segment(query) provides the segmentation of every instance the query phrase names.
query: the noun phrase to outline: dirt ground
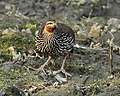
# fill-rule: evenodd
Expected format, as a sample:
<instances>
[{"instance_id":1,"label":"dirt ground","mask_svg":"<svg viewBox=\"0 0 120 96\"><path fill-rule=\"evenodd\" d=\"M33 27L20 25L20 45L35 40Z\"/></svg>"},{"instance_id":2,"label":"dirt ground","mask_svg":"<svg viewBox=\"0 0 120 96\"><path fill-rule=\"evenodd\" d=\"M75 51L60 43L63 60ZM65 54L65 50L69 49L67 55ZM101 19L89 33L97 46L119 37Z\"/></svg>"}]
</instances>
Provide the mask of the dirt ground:
<instances>
[{"instance_id":1,"label":"dirt ground","mask_svg":"<svg viewBox=\"0 0 120 96\"><path fill-rule=\"evenodd\" d=\"M120 15L119 0L66 0L8 0L1 0L0 3L0 96L120 96L120 21L119 17ZM45 67L46 75L42 72L38 73L33 70L40 66L46 61L47 57L40 54L36 52L35 42L34 37L35 37L35 33L39 28L40 25L45 23L49 19L55 19L59 22L65 23L73 29L75 33L76 39L76 43L74 46L74 53L72 58L67 58L65 66L65 70L70 73L72 77L65 78L64 74L61 73L56 75L52 74L59 69L62 63L63 57L59 57L54 59L54 63L50 63L49 65Z\"/></svg>"}]
</instances>

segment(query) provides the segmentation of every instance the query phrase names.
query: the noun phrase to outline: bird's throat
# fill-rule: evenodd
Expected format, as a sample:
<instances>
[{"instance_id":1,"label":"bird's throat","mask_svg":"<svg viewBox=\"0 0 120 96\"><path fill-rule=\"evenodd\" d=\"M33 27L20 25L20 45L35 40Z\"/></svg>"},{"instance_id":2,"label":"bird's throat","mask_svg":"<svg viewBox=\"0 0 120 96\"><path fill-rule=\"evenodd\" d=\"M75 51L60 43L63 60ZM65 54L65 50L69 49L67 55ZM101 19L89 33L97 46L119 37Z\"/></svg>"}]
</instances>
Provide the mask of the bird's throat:
<instances>
[{"instance_id":1,"label":"bird's throat","mask_svg":"<svg viewBox=\"0 0 120 96\"><path fill-rule=\"evenodd\" d=\"M45 31L49 33L53 33L54 29L54 28L50 26L46 26L48 27L45 27Z\"/></svg>"}]
</instances>

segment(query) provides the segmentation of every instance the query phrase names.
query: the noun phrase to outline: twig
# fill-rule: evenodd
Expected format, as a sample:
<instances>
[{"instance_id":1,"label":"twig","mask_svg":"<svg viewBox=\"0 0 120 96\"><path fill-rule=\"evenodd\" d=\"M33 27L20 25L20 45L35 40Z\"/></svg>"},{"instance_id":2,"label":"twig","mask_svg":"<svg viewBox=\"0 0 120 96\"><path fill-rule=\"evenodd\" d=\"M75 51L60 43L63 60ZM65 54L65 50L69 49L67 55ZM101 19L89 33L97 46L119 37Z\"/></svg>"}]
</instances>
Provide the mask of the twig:
<instances>
[{"instance_id":1,"label":"twig","mask_svg":"<svg viewBox=\"0 0 120 96\"><path fill-rule=\"evenodd\" d=\"M114 75L113 64L113 47L114 43L113 45L114 35L109 31L108 31L112 37L111 41L110 39L109 47L109 51L110 63L111 66L110 71L111 74Z\"/></svg>"},{"instance_id":2,"label":"twig","mask_svg":"<svg viewBox=\"0 0 120 96\"><path fill-rule=\"evenodd\" d=\"M49 13L47 9L43 10L45 11L48 18L50 18L50 17Z\"/></svg>"},{"instance_id":3,"label":"twig","mask_svg":"<svg viewBox=\"0 0 120 96\"><path fill-rule=\"evenodd\" d=\"M73 46L75 47L74 48L86 50L91 51L104 51L108 49L106 48L94 48L81 46L77 44Z\"/></svg>"},{"instance_id":4,"label":"twig","mask_svg":"<svg viewBox=\"0 0 120 96\"><path fill-rule=\"evenodd\" d=\"M90 77L90 74L89 76L87 76L83 82L83 84L84 86Z\"/></svg>"},{"instance_id":5,"label":"twig","mask_svg":"<svg viewBox=\"0 0 120 96\"><path fill-rule=\"evenodd\" d=\"M88 16L87 21L89 21L92 13L93 11L93 9L91 9L89 14L89 18Z\"/></svg>"}]
</instances>

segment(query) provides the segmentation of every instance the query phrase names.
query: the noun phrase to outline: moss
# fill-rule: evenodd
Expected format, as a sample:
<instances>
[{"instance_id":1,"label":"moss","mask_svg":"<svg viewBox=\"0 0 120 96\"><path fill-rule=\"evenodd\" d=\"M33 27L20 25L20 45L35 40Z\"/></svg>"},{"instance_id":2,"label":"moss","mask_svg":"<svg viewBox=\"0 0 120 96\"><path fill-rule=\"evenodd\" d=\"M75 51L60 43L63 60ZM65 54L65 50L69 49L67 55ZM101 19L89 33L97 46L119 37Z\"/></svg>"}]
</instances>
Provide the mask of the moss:
<instances>
[{"instance_id":1,"label":"moss","mask_svg":"<svg viewBox=\"0 0 120 96\"><path fill-rule=\"evenodd\" d=\"M19 23L19 27L25 29L29 28L33 31L31 33L19 32L14 32L14 34L2 36L1 32L0 35L0 62L4 62L1 68L0 69L0 89L1 89L9 94L8 96L13 96L10 94L12 94L11 90L7 90L13 87L14 84L17 88L22 90L31 86L35 84L39 86L41 86L38 84L44 83L44 80L41 80L39 76L34 74L31 70L29 74L28 70L24 67L27 67L31 65L34 66L40 66L35 64L37 63L35 62L42 64L45 59L43 61L39 59L40 60L34 60L30 58L33 62L29 60L27 61L13 64L11 64L7 61L10 59L11 55L8 51L9 46L14 46L18 52L24 53L26 51L31 50L35 50L34 34L37 29L39 28L37 25L39 22L36 17L34 17L29 20L23 24L24 23ZM91 75L95 77L93 79L89 78L85 86L87 89L87 96L89 96L94 95L92 96L98 95L105 92L105 91L109 92L116 89L110 89L119 85L120 85L120 80L116 78L117 79L107 79L108 73L107 74L109 64L108 66L108 58L105 58L104 65L100 65L100 66L104 66L99 68L99 63L101 64L102 60L100 55L99 52L95 54L97 55L84 51L83 52L79 52L81 58L76 57L74 61L68 62L66 60L65 69L66 71L72 73L73 77L77 75L77 79L72 80L68 80L68 84L63 84L60 89L55 88L52 86L44 88L46 89L40 90L38 94L35 94L35 96L43 96L52 94L51 95L51 96L56 94L56 96L62 94L64 94L64 96L73 96L73 91L74 87L73 85L77 80L78 82L78 86L79 86L84 78L85 75L89 76ZM76 22L67 18L65 22L65 18L62 18L61 21L66 23L68 25L75 29L75 26L80 27L82 31L83 30L89 30L85 32L89 32L91 26L97 22L99 24L104 25L106 21L102 18L98 17L87 19L89 18L81 18L81 22L77 22L78 25L76 25ZM55 60L55 66L54 64L50 64L48 65L51 70L56 70L60 68L62 63L62 60L58 59ZM116 74L114 74L118 76L120 74L118 65L114 67L117 67ZM46 81L52 79L46 76L44 77L48 79ZM105 67L107 68L105 69L106 71L102 70L102 68ZM82 74L82 77L78 76ZM106 61L107 61L107 62L106 66L105 65ZM92 63L89 61L93 61ZM81 89L79 89L81 93ZM8 63L7 65L6 62L8 62ZM95 58L97 59L92 59Z\"/></svg>"},{"instance_id":2,"label":"moss","mask_svg":"<svg viewBox=\"0 0 120 96\"><path fill-rule=\"evenodd\" d=\"M92 84L88 86L87 85L87 89L88 93L87 94L91 95L89 96L99 95L97 94L101 93L105 91L99 86L95 83L93 84Z\"/></svg>"},{"instance_id":3,"label":"moss","mask_svg":"<svg viewBox=\"0 0 120 96\"><path fill-rule=\"evenodd\" d=\"M28 28L32 29L36 29L36 25L28 24L26 24L25 27Z\"/></svg>"},{"instance_id":4,"label":"moss","mask_svg":"<svg viewBox=\"0 0 120 96\"><path fill-rule=\"evenodd\" d=\"M0 69L0 89L1 89L6 92L7 92L8 94L7 89L15 85L19 87L21 87L17 85L20 84L18 85L23 84L26 82L29 84L31 84L31 82L35 81L35 76L33 76L33 74L28 73L28 72L25 68L21 66L21 68L20 68L16 65L14 69L12 65L11 67L10 66L11 65L7 65L5 66L9 66L10 67L10 69L8 73L7 69L6 72L4 69Z\"/></svg>"},{"instance_id":5,"label":"moss","mask_svg":"<svg viewBox=\"0 0 120 96\"><path fill-rule=\"evenodd\" d=\"M10 54L8 53L8 49L10 46L14 46L17 50L17 51L22 53L26 51L27 50L31 49L35 49L35 47L34 36L29 34L18 32L14 33L12 36L8 37L10 36L0 37L0 44L1 56L3 56L7 58Z\"/></svg>"}]
</instances>

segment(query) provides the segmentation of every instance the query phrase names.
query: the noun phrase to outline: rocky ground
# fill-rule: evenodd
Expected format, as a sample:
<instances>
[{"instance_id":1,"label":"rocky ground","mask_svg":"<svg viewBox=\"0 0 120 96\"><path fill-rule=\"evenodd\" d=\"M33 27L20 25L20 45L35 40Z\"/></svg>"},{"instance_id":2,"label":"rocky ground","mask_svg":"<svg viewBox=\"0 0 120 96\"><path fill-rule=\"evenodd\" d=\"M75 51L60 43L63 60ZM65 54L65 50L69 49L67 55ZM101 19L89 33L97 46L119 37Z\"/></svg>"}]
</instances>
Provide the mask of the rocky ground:
<instances>
[{"instance_id":1,"label":"rocky ground","mask_svg":"<svg viewBox=\"0 0 120 96\"><path fill-rule=\"evenodd\" d=\"M119 9L120 1L118 0L59 0L1 0L0 3L0 96L120 96L120 18L119 20L120 13ZM47 75L41 73L37 74L33 69L38 67L45 62L47 58L40 55L40 54L36 53L36 49L34 39L34 33L38 30L40 25L45 23L49 19L55 19L60 22L62 22L70 26L74 30L76 37L76 43L74 47L75 51L73 56L70 60L68 57L65 67L66 71L70 73L73 77L68 77L68 81L63 74L53 75L54 71L59 69L61 65L62 57L55 59L54 62L55 64L52 63L45 67Z\"/></svg>"}]
</instances>

